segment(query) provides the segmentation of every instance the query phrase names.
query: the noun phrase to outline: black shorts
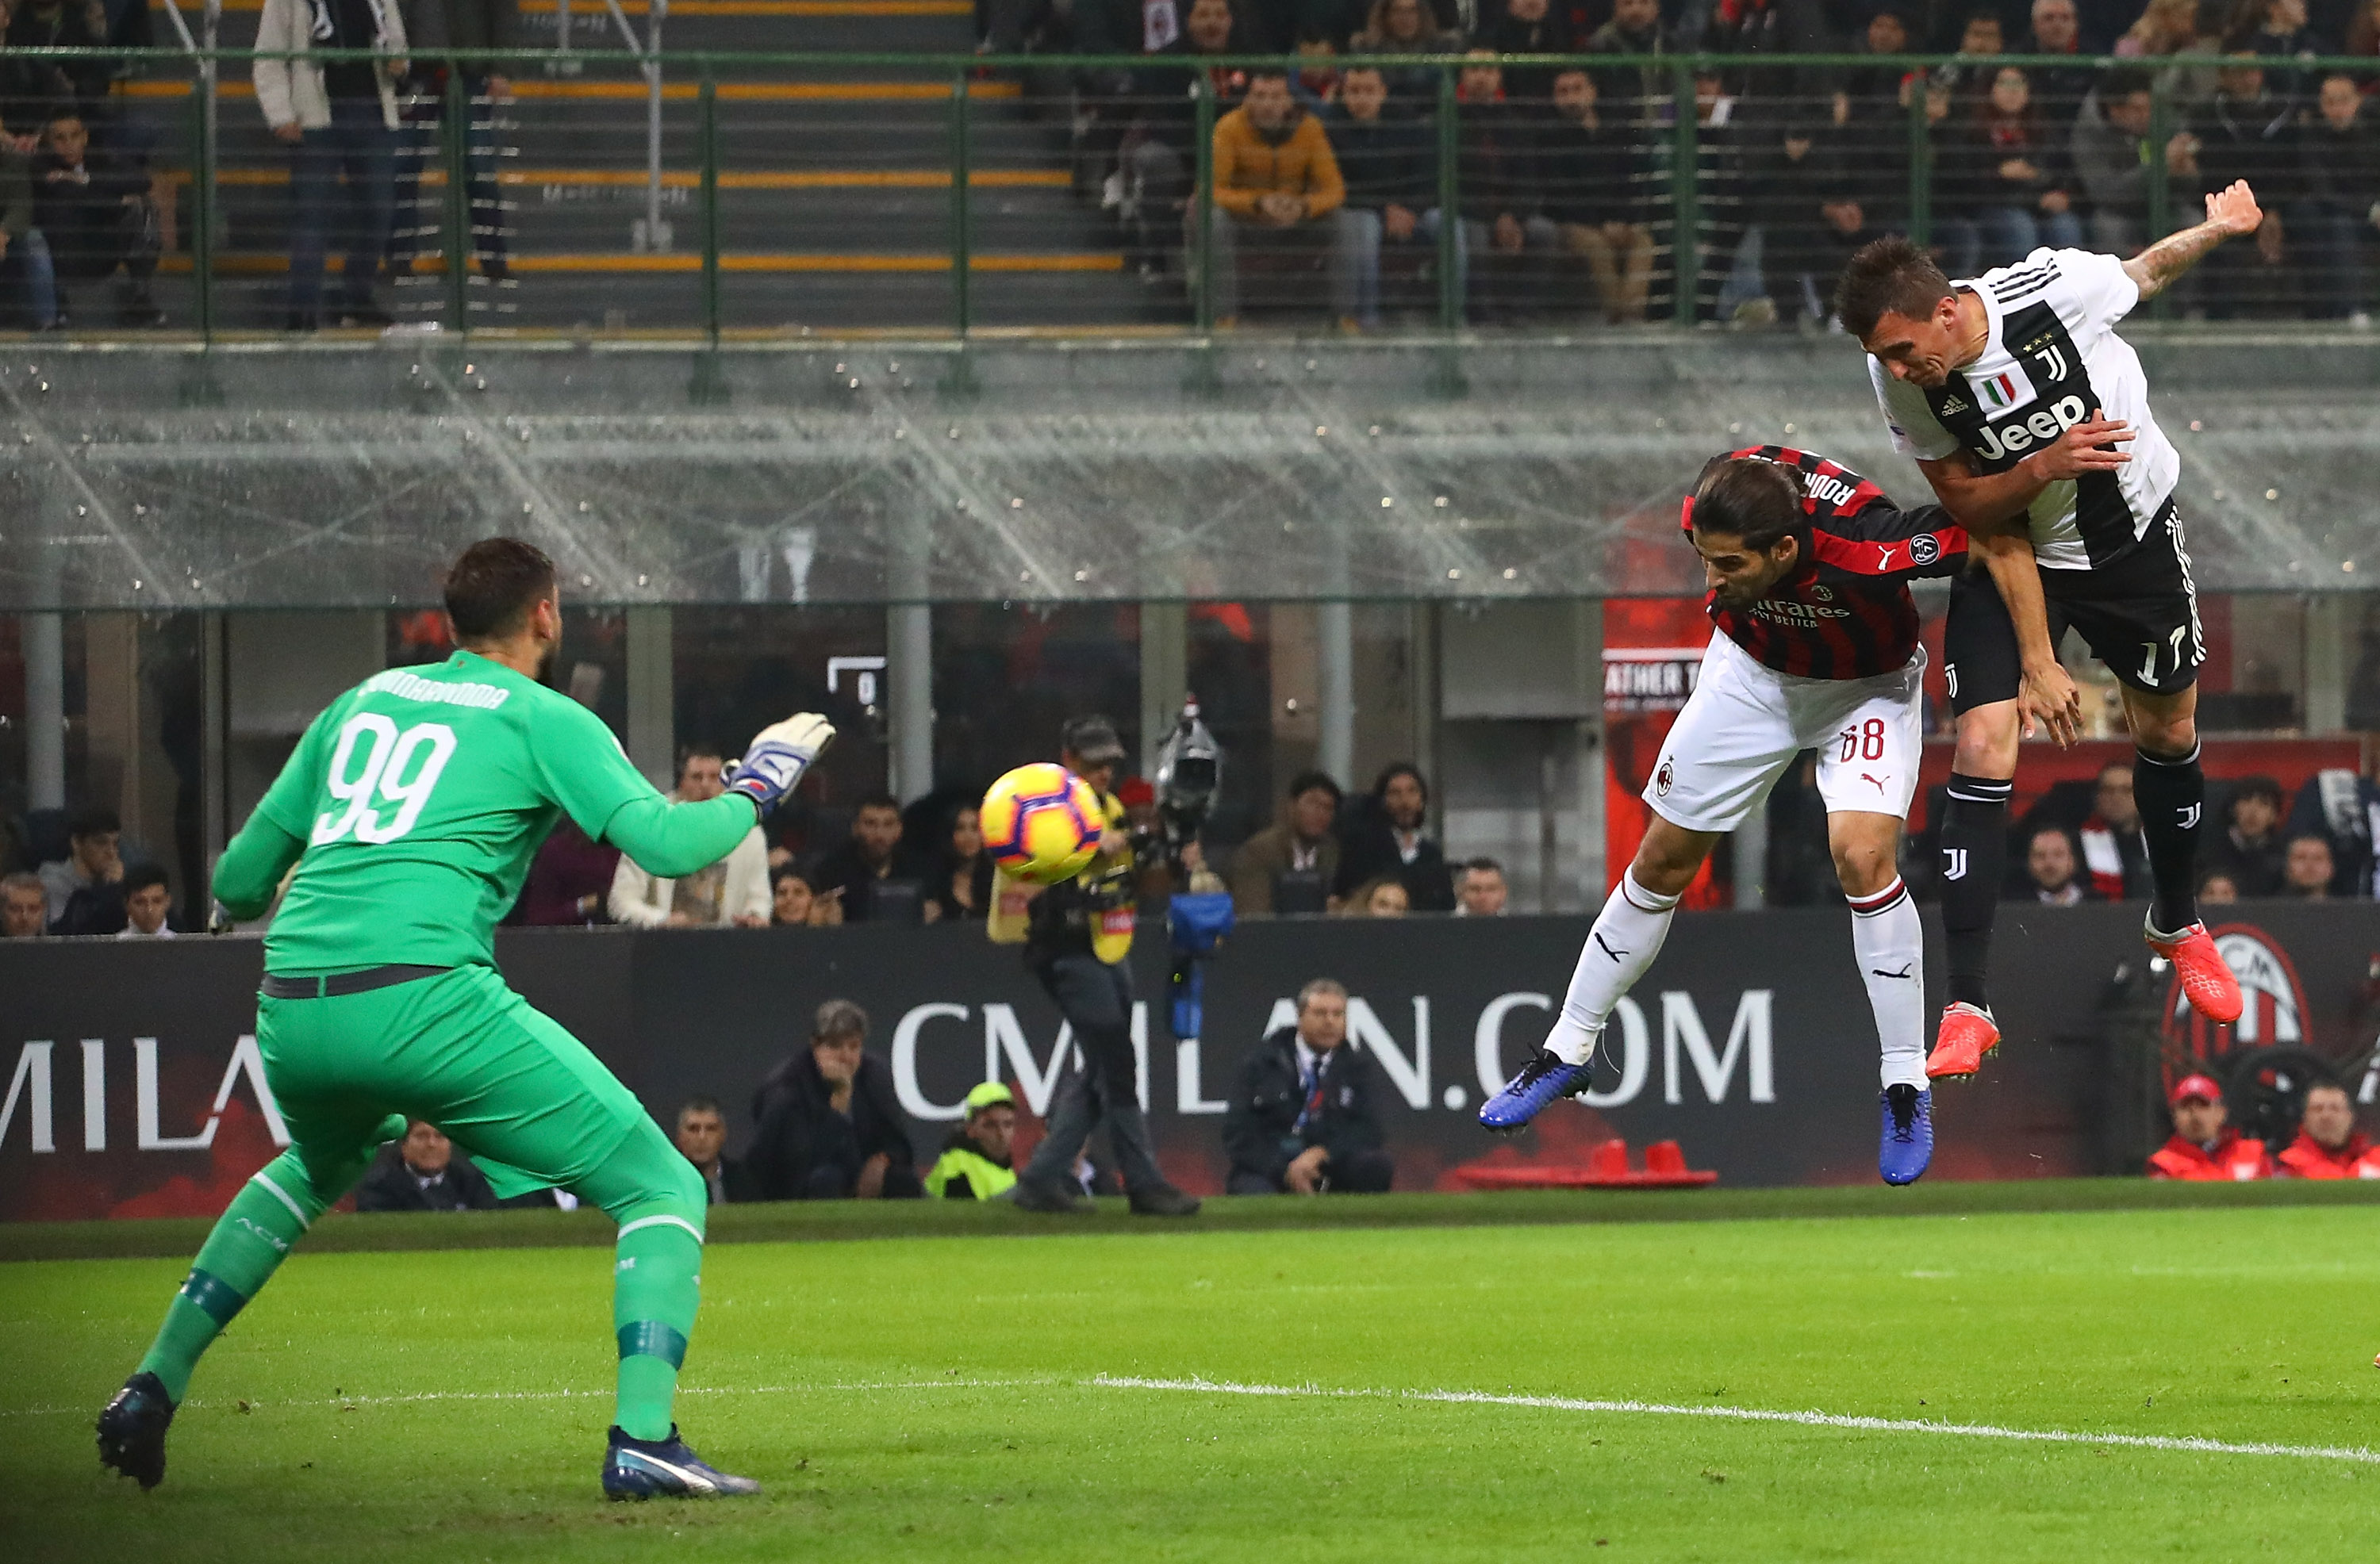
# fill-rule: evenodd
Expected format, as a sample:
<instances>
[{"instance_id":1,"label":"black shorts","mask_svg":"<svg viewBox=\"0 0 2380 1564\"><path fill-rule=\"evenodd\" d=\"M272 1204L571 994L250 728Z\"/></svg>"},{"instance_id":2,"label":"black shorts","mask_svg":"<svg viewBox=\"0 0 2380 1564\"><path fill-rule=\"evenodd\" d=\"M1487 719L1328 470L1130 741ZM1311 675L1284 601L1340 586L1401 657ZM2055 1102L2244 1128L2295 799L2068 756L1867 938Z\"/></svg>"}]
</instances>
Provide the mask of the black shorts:
<instances>
[{"instance_id":1,"label":"black shorts","mask_svg":"<svg viewBox=\"0 0 2380 1564\"><path fill-rule=\"evenodd\" d=\"M2172 695L2193 685L2206 649L2179 513L2169 504L2135 552L2110 565L2082 570L2042 569L2050 638L2055 646L2070 625L2122 685L2147 693ZM1954 714L2018 697L2021 681L2020 658L2011 620L1990 575L1978 564L1954 579L1945 629L1944 658L1947 685Z\"/></svg>"}]
</instances>

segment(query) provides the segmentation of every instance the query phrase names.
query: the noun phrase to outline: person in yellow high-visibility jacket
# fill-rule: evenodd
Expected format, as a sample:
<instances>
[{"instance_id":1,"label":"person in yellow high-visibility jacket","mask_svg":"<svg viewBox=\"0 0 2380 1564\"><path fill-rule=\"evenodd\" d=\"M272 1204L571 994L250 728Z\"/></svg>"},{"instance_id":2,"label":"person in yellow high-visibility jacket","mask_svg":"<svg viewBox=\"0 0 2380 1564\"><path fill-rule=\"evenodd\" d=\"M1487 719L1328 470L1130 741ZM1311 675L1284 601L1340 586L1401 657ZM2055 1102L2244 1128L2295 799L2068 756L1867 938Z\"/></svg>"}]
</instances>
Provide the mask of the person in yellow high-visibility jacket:
<instances>
[{"instance_id":1,"label":"person in yellow high-visibility jacket","mask_svg":"<svg viewBox=\"0 0 2380 1564\"><path fill-rule=\"evenodd\" d=\"M965 1122L953 1134L942 1153L925 1178L924 1186L929 1197L988 1200L1001 1196L1016 1184L1011 1152L1016 1120L1014 1096L1003 1083L990 1080L975 1086L965 1099Z\"/></svg>"}]
</instances>

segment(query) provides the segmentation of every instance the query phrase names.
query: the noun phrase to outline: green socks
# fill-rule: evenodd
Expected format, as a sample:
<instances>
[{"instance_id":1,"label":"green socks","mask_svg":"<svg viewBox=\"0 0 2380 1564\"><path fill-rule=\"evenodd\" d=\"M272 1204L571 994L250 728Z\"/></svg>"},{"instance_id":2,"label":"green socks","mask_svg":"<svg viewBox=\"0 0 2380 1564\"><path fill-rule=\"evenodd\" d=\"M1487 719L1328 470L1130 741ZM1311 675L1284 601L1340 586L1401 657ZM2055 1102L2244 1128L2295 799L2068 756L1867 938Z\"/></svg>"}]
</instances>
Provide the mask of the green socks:
<instances>
[{"instance_id":1,"label":"green socks","mask_svg":"<svg viewBox=\"0 0 2380 1564\"><path fill-rule=\"evenodd\" d=\"M299 1201L311 1201L312 1188L294 1155L285 1154L244 1186L210 1234L184 1284L170 1303L164 1322L140 1368L157 1376L176 1405L182 1400L200 1356L270 1277L312 1220Z\"/></svg>"},{"instance_id":2,"label":"green socks","mask_svg":"<svg viewBox=\"0 0 2380 1564\"><path fill-rule=\"evenodd\" d=\"M633 1439L667 1439L673 1427L672 1401L698 1305L701 1242L697 1223L674 1215L655 1214L629 1218L620 1228L615 1271L614 1322L619 1352L616 1425Z\"/></svg>"}]
</instances>

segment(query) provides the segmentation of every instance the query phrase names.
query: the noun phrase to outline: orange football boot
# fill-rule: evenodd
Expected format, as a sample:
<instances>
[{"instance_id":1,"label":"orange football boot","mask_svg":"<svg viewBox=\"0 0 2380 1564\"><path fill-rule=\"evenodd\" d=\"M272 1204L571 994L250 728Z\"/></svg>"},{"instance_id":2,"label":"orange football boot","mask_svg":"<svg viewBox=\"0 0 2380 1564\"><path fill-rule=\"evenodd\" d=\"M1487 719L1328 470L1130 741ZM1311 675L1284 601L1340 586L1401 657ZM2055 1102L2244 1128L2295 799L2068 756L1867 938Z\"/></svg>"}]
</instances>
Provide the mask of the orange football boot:
<instances>
[{"instance_id":1,"label":"orange football boot","mask_svg":"<svg viewBox=\"0 0 2380 1564\"><path fill-rule=\"evenodd\" d=\"M1925 1062L1929 1080L1968 1079L1977 1073L1983 1059L1998 1048L2001 1035L1989 1011L1961 1001L1949 1004L1942 1014L1936 1046Z\"/></svg>"},{"instance_id":2,"label":"orange football boot","mask_svg":"<svg viewBox=\"0 0 2380 1564\"><path fill-rule=\"evenodd\" d=\"M2193 1011L2209 1021L2226 1024L2237 1022L2243 1012L2243 999L2238 983L2202 921L2170 936L2158 932L2152 924L2144 923L2144 940L2152 951L2176 964L2184 992Z\"/></svg>"}]
</instances>

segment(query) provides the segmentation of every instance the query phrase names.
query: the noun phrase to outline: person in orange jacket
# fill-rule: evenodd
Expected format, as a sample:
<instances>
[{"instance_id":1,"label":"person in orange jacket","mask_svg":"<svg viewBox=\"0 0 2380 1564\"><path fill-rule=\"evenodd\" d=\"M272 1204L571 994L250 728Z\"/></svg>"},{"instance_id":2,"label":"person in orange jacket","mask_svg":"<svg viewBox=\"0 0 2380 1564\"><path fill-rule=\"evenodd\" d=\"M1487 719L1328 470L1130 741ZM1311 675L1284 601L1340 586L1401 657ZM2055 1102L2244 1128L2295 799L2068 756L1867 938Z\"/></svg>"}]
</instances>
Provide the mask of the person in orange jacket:
<instances>
[{"instance_id":1,"label":"person in orange jacket","mask_svg":"<svg viewBox=\"0 0 2380 1564\"><path fill-rule=\"evenodd\" d=\"M2148 1160L2148 1175L2154 1179L2248 1182L2274 1177L2274 1165L2264 1142L2242 1137L2227 1126L2228 1111L2220 1086L2204 1073L2192 1073L2177 1084L2168 1096L2175 1133Z\"/></svg>"},{"instance_id":2,"label":"person in orange jacket","mask_svg":"<svg viewBox=\"0 0 2380 1564\"><path fill-rule=\"evenodd\" d=\"M2356 1129L2353 1105L2344 1086L2324 1082L2308 1089L2299 1134L2278 1156L2280 1176L2311 1179L2380 1179L2380 1151L2374 1151L2370 1138Z\"/></svg>"},{"instance_id":3,"label":"person in orange jacket","mask_svg":"<svg viewBox=\"0 0 2380 1564\"><path fill-rule=\"evenodd\" d=\"M1215 122L1212 152L1213 207L1209 237L1213 270L1211 302L1218 324L1233 324L1239 310L1237 251L1244 234L1307 231L1319 242L1334 242L1344 213L1345 184L1320 119L1305 112L1291 94L1287 74L1277 69L1252 70L1243 103ZM1194 258L1197 215L1195 204L1187 215Z\"/></svg>"}]
</instances>

